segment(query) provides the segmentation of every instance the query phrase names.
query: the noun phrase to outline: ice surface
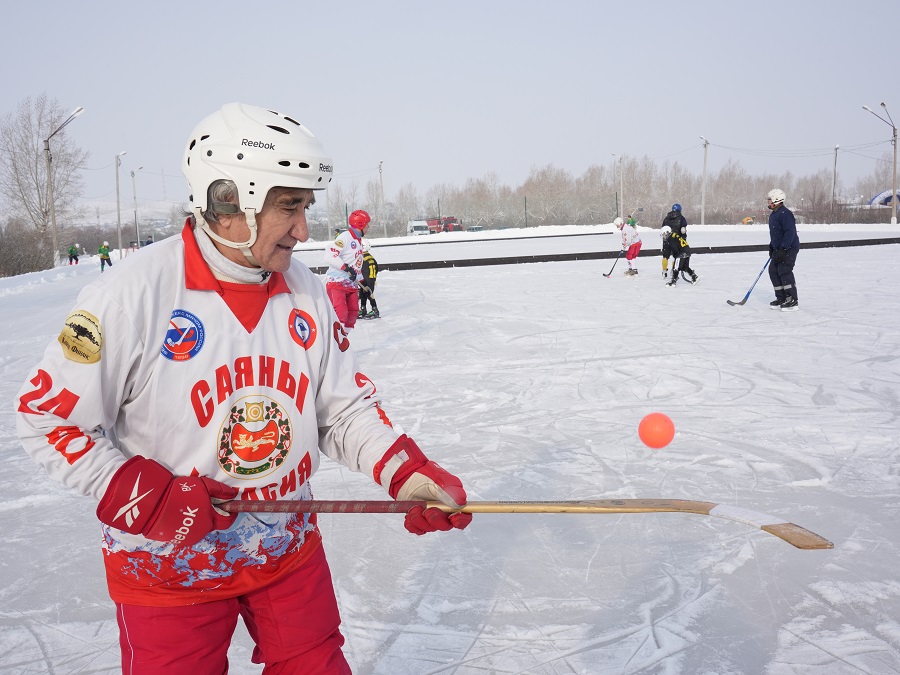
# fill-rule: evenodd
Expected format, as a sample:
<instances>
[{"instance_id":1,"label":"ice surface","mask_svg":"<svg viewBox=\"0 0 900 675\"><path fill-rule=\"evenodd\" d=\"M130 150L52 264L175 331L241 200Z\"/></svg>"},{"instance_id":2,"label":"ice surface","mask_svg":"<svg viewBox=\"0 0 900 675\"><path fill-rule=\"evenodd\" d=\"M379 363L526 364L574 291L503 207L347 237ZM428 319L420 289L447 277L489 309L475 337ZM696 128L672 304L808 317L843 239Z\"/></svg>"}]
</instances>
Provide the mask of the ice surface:
<instances>
[{"instance_id":1,"label":"ice surface","mask_svg":"<svg viewBox=\"0 0 900 675\"><path fill-rule=\"evenodd\" d=\"M387 411L431 456L462 477L473 500L558 500L644 497L705 500L765 514L809 528L836 543L831 551L802 551L743 523L691 514L593 515L480 515L466 531L418 538L404 532L400 515L322 515L320 522L342 612L346 654L357 674L769 673L900 673L900 441L900 302L897 245L802 250L796 266L801 312L770 312L771 287L765 275L744 307L725 304L743 297L765 260L764 253L698 255L692 262L701 283L664 287L658 258L640 258L638 278L622 277L622 264L607 280L611 260L382 272L377 283L381 320L363 322L350 334L364 369L384 395ZM0 673L118 673L117 631L103 576L94 504L53 484L19 447L9 404L0 411L0 517ZM0 387L8 404L73 304L79 288L99 275L96 259L84 258L78 267L0 280L0 305L8 327L0 337ZM594 236L515 241L515 231L492 243L453 243L467 234L425 238L429 245L372 248L378 261L516 255L573 250L616 250L618 241L600 226ZM326 460L313 482L317 498L378 499L385 497L374 483ZM764 228L689 227L693 246L767 243ZM678 429L672 444L657 452L640 444L638 421L652 410L669 414ZM887 228L800 226L803 241L894 236ZM232 674L259 673L249 660L252 643L241 625L230 653ZM315 267L321 260L312 243L298 257ZM645 249L659 245L655 232L644 231Z\"/></svg>"}]
</instances>

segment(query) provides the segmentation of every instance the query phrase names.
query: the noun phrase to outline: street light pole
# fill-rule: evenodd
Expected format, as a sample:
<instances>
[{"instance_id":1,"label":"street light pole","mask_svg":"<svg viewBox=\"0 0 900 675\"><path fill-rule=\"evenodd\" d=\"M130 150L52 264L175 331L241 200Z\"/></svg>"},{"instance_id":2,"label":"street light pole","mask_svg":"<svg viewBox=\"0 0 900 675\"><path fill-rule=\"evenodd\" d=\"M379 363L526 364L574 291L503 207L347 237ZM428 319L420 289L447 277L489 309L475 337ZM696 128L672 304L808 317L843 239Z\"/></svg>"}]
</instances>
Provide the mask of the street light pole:
<instances>
[{"instance_id":1,"label":"street light pole","mask_svg":"<svg viewBox=\"0 0 900 675\"><path fill-rule=\"evenodd\" d=\"M831 210L831 222L834 223L834 209L835 203L836 181L836 176L837 164L839 145L836 145L835 148L834 163L833 172L832 187Z\"/></svg>"},{"instance_id":2,"label":"street light pole","mask_svg":"<svg viewBox=\"0 0 900 675\"><path fill-rule=\"evenodd\" d=\"M893 161L893 174L891 203L892 207L891 225L897 225L898 202L897 195L897 152L898 130L891 117L884 102L880 103L884 109L888 119L883 118L872 110L867 106L863 106L863 109L868 111L882 121L892 127Z\"/></svg>"},{"instance_id":3,"label":"street light pole","mask_svg":"<svg viewBox=\"0 0 900 675\"><path fill-rule=\"evenodd\" d=\"M50 212L52 236L52 266L55 267L58 261L59 246L58 237L58 232L56 222L51 165L52 160L49 141L75 118L83 112L84 107L77 107L58 128L51 133L44 141L44 147L47 183L47 200Z\"/></svg>"},{"instance_id":4,"label":"street light pole","mask_svg":"<svg viewBox=\"0 0 900 675\"><path fill-rule=\"evenodd\" d=\"M384 232L384 238L388 237L386 219L384 216L384 200L383 177L383 160L379 160L380 200L379 214L382 221Z\"/></svg>"},{"instance_id":5,"label":"street light pole","mask_svg":"<svg viewBox=\"0 0 900 675\"><path fill-rule=\"evenodd\" d=\"M117 231L118 239L119 259L122 260L122 246L121 223L120 194L119 173L119 169L121 162L121 158L127 151L122 151L115 156L116 180L116 194L117 216Z\"/></svg>"},{"instance_id":6,"label":"street light pole","mask_svg":"<svg viewBox=\"0 0 900 675\"><path fill-rule=\"evenodd\" d=\"M612 153L612 156L616 158L616 163L619 185L619 196L617 208L617 217L621 216L624 218L625 211L624 206L624 179L621 164L622 157L617 155L616 153Z\"/></svg>"},{"instance_id":7,"label":"street light pole","mask_svg":"<svg viewBox=\"0 0 900 675\"><path fill-rule=\"evenodd\" d=\"M136 236L137 248L140 248L141 242L138 225L136 191L136 181L135 177L136 171L142 170L142 166L130 172L132 180L133 192L134 218L134 224Z\"/></svg>"},{"instance_id":8,"label":"street light pole","mask_svg":"<svg viewBox=\"0 0 900 675\"><path fill-rule=\"evenodd\" d=\"M699 137L703 140L704 158L701 191L701 219L700 224L705 226L705 215L706 193L707 167L707 158L709 141L702 136Z\"/></svg>"}]
</instances>

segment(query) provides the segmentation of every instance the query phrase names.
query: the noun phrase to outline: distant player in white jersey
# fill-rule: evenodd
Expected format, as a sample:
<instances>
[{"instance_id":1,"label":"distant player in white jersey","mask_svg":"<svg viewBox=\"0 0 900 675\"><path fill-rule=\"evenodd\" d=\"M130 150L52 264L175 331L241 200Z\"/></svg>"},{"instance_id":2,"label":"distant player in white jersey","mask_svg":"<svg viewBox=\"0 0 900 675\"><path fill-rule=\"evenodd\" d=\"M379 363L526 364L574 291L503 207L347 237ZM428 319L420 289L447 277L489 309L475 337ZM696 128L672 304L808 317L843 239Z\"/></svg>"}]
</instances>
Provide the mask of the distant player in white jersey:
<instances>
[{"instance_id":1,"label":"distant player in white jersey","mask_svg":"<svg viewBox=\"0 0 900 675\"><path fill-rule=\"evenodd\" d=\"M625 254L625 258L629 267L624 274L628 276L633 276L638 274L638 272L636 260L641 249L642 243L641 237L637 229L635 220L630 216L625 221L621 218L616 218L614 222L617 228L621 229L622 243L622 250Z\"/></svg>"},{"instance_id":2,"label":"distant player in white jersey","mask_svg":"<svg viewBox=\"0 0 900 675\"><path fill-rule=\"evenodd\" d=\"M371 478L397 500L439 500L455 509L467 502L461 481L425 456L412 439L395 431L368 376L361 368L319 278L292 256L295 245L308 239L306 211L332 178L332 162L318 140L292 116L233 102L202 120L188 139L182 166L191 188L191 213L181 234L153 245L85 288L16 399L17 432L27 452L61 483L97 500L107 580L118 620L123 673L134 675L167 673L214 674L228 671L227 652L239 614L256 645L252 658L269 672L347 674L338 609L315 515L307 513L234 513L221 507L226 501L312 500L310 481L323 455ZM467 527L472 516L416 506L406 513L406 529L416 534Z\"/></svg>"},{"instance_id":3,"label":"distant player in white jersey","mask_svg":"<svg viewBox=\"0 0 900 675\"><path fill-rule=\"evenodd\" d=\"M349 229L338 234L333 242L325 248L324 257L328 268L325 279L327 292L339 320L345 328L353 328L358 317L359 305L359 285L363 264L363 244L362 239L371 220L369 214L363 210L356 210L348 216Z\"/></svg>"}]
</instances>

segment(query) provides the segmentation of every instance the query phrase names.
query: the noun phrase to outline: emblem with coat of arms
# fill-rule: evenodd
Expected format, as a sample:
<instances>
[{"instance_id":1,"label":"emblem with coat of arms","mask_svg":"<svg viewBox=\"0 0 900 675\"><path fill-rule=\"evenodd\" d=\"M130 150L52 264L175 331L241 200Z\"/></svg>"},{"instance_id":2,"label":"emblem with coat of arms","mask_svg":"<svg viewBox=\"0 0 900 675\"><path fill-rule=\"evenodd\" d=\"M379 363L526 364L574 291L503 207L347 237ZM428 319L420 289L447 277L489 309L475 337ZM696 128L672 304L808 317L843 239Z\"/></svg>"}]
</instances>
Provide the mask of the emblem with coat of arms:
<instances>
[{"instance_id":1,"label":"emblem with coat of arms","mask_svg":"<svg viewBox=\"0 0 900 675\"><path fill-rule=\"evenodd\" d=\"M263 476L280 466L284 461L291 447L293 435L290 420L278 403L265 397L248 397L239 400L231 409L228 417L222 427L218 450L218 461L223 470L231 476L242 478Z\"/></svg>"}]
</instances>

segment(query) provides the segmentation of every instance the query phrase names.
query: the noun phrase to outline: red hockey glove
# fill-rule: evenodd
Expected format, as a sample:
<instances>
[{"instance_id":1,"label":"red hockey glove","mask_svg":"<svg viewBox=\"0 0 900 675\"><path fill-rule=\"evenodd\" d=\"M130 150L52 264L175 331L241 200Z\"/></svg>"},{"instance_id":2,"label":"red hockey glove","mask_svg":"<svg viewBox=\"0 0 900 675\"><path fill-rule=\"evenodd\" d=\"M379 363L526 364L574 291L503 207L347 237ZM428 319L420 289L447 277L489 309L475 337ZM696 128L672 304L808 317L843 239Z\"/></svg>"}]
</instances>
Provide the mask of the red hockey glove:
<instances>
[{"instance_id":1,"label":"red hockey glove","mask_svg":"<svg viewBox=\"0 0 900 675\"><path fill-rule=\"evenodd\" d=\"M97 509L97 517L101 522L131 534L141 534L149 539L189 546L198 542L213 530L227 529L234 521L236 514L228 514L215 508L215 503L222 503L237 497L238 489L208 478L188 476L177 477L157 462L140 456L135 456L128 460L114 475Z\"/></svg>"},{"instance_id":2,"label":"red hockey glove","mask_svg":"<svg viewBox=\"0 0 900 675\"><path fill-rule=\"evenodd\" d=\"M414 500L438 500L451 507L458 508L466 503L467 497L460 480L426 457L411 438L403 434L388 450L375 467L374 478L387 489L391 497L399 501ZM447 514L436 508L415 507L406 513L405 526L409 532L419 535L439 530L464 529L472 520L472 514L460 513Z\"/></svg>"}]
</instances>

